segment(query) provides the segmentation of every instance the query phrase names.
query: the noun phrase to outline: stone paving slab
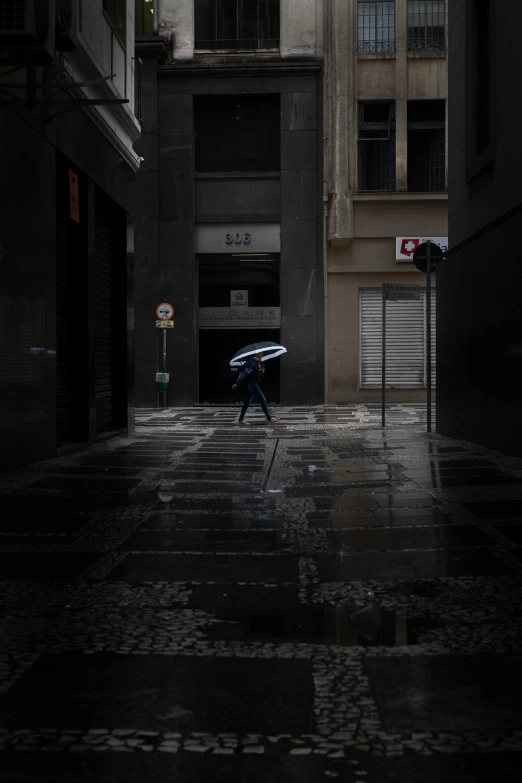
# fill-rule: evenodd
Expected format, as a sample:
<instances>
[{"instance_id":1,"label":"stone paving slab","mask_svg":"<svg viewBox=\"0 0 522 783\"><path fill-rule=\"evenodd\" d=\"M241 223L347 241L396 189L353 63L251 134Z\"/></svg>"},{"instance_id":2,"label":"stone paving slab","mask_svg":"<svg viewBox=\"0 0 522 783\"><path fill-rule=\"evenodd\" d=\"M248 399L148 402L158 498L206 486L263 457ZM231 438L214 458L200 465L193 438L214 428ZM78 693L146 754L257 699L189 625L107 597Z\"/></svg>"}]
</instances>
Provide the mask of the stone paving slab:
<instances>
[{"instance_id":1,"label":"stone paving slab","mask_svg":"<svg viewBox=\"0 0 522 783\"><path fill-rule=\"evenodd\" d=\"M522 659L522 654L434 656L426 658L419 656L412 661L383 657L376 659L367 656L366 664L387 730L394 732L407 730L418 731L467 731L475 729L507 731L510 727L515 729L519 728L522 715L522 705L513 684L518 680Z\"/></svg>"},{"instance_id":2,"label":"stone paving slab","mask_svg":"<svg viewBox=\"0 0 522 783\"><path fill-rule=\"evenodd\" d=\"M88 725L103 726L124 726L139 731L200 731L214 733L225 731L237 733L256 732L287 732L299 734L312 730L313 692L312 667L308 661L199 659L193 657L160 655L128 656L99 653L95 657L74 653L44 655L8 693L0 703L0 726L16 727L28 725L62 725L76 730ZM62 688L55 689L58 681Z\"/></svg>"},{"instance_id":3,"label":"stone paving slab","mask_svg":"<svg viewBox=\"0 0 522 783\"><path fill-rule=\"evenodd\" d=\"M164 552L151 554L130 553L109 573L107 578L112 581L121 581L133 583L157 580L175 582L220 582L269 583L293 582L297 580L296 563L290 558L258 556L218 554L214 556L209 554L168 554Z\"/></svg>"},{"instance_id":4,"label":"stone paving slab","mask_svg":"<svg viewBox=\"0 0 522 783\"><path fill-rule=\"evenodd\" d=\"M296 780L312 783L323 779L393 781L514 780L522 744L518 708L501 680L490 694L480 659L489 661L496 679L515 671L522 648L522 549L518 522L522 520L522 461L473 444L424 433L424 406L394 406L387 429L381 431L379 405L277 409L281 423L268 429L256 415L253 428L234 429L235 407L138 411L136 432L0 477L0 601L2 605L0 663L0 746L9 780L102 780ZM469 671L475 691L462 691ZM333 470L308 474L309 464ZM481 705L490 700L494 707L489 718ZM447 728L450 717L466 722Z\"/></svg>"}]
</instances>

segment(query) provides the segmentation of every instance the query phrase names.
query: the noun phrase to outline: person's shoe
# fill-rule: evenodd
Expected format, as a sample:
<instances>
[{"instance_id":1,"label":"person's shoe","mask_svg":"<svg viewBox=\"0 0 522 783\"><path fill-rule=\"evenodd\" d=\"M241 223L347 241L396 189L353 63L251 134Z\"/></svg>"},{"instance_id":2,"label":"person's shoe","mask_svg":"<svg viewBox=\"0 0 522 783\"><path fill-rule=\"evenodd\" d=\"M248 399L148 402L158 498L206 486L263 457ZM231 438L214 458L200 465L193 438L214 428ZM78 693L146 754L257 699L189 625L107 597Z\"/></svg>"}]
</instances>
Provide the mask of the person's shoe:
<instances>
[{"instance_id":1,"label":"person's shoe","mask_svg":"<svg viewBox=\"0 0 522 783\"><path fill-rule=\"evenodd\" d=\"M234 422L234 425L237 426L250 426L249 423L243 420L244 421L238 421Z\"/></svg>"},{"instance_id":2,"label":"person's shoe","mask_svg":"<svg viewBox=\"0 0 522 783\"><path fill-rule=\"evenodd\" d=\"M269 424L275 423L280 421L281 420L277 417L274 417L267 421L268 425Z\"/></svg>"}]
</instances>

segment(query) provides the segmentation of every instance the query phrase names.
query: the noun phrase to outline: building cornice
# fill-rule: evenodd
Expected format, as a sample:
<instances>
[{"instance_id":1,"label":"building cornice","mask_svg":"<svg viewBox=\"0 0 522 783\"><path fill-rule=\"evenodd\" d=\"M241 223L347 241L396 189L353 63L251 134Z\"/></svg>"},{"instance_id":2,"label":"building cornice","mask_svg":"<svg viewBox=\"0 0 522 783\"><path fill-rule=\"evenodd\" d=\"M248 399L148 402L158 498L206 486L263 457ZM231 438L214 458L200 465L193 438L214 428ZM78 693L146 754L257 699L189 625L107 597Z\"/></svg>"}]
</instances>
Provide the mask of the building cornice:
<instances>
[{"instance_id":1,"label":"building cornice","mask_svg":"<svg viewBox=\"0 0 522 783\"><path fill-rule=\"evenodd\" d=\"M254 62L212 63L204 64L200 62L196 63L172 64L165 65L158 68L158 77L177 77L175 76L207 77L211 74L213 79L217 76L229 76L230 74L262 76L280 76L288 73L295 74L305 74L322 72L322 63L315 60L308 62L298 61L262 62L258 63Z\"/></svg>"},{"instance_id":2,"label":"building cornice","mask_svg":"<svg viewBox=\"0 0 522 783\"><path fill-rule=\"evenodd\" d=\"M147 37L137 37L135 40L135 51L137 56L155 57L160 60L164 55L168 53L168 48L167 43L163 37L158 35L159 36Z\"/></svg>"},{"instance_id":3,"label":"building cornice","mask_svg":"<svg viewBox=\"0 0 522 783\"><path fill-rule=\"evenodd\" d=\"M401 192L383 193L378 193L359 193L352 196L353 201L357 203L376 203L380 204L401 203L408 202L412 203L423 202L448 202L448 193L444 192L440 193L405 193Z\"/></svg>"}]
</instances>

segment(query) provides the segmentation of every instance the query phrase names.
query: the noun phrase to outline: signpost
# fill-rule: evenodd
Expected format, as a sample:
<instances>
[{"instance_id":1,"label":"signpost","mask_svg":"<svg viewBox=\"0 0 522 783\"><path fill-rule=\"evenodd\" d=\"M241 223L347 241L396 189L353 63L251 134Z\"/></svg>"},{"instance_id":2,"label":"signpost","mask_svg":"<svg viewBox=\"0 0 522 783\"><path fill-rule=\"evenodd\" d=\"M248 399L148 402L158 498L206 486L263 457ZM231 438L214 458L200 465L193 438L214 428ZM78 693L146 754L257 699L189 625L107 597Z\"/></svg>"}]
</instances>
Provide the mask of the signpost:
<instances>
[{"instance_id":1,"label":"signpost","mask_svg":"<svg viewBox=\"0 0 522 783\"><path fill-rule=\"evenodd\" d=\"M426 273L426 360L427 364L426 369L427 397L427 431L429 434L432 430L432 361L431 338L431 278L432 268L443 259L443 249L429 240L419 245L413 255L413 260L416 267L421 271Z\"/></svg>"},{"instance_id":2,"label":"signpost","mask_svg":"<svg viewBox=\"0 0 522 783\"><path fill-rule=\"evenodd\" d=\"M414 285L388 284L383 283L382 288L382 427L386 427L386 301L416 300L420 300L420 285Z\"/></svg>"},{"instance_id":3,"label":"signpost","mask_svg":"<svg viewBox=\"0 0 522 783\"><path fill-rule=\"evenodd\" d=\"M156 328L162 330L162 376L163 374L162 382L166 390L161 392L163 395L163 409L165 410L167 406L167 395L165 378L167 363L167 342L166 337L168 328L174 328L174 323L173 319L175 312L174 306L167 302L161 302L156 309Z\"/></svg>"}]
</instances>

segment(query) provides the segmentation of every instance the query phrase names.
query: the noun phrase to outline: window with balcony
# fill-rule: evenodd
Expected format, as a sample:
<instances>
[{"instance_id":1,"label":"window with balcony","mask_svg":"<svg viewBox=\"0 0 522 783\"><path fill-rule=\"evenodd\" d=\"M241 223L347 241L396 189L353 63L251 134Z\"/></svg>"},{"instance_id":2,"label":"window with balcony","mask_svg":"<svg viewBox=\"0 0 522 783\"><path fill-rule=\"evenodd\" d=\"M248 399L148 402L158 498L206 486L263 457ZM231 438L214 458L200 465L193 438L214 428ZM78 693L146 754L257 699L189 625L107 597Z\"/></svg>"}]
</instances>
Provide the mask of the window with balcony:
<instances>
[{"instance_id":1,"label":"window with balcony","mask_svg":"<svg viewBox=\"0 0 522 783\"><path fill-rule=\"evenodd\" d=\"M267 50L279 48L280 22L280 0L195 0L195 50Z\"/></svg>"},{"instance_id":2,"label":"window with balcony","mask_svg":"<svg viewBox=\"0 0 522 783\"><path fill-rule=\"evenodd\" d=\"M396 151L395 128L395 104L391 102L360 102L359 107L358 140L358 191L363 192L390 192L396 190Z\"/></svg>"},{"instance_id":3,"label":"window with balcony","mask_svg":"<svg viewBox=\"0 0 522 783\"><path fill-rule=\"evenodd\" d=\"M409 51L442 51L446 50L445 25L445 0L408 0L407 11L407 43Z\"/></svg>"},{"instance_id":4,"label":"window with balcony","mask_svg":"<svg viewBox=\"0 0 522 783\"><path fill-rule=\"evenodd\" d=\"M445 102L428 100L408 101L408 192L444 192L446 188Z\"/></svg>"},{"instance_id":5,"label":"window with balcony","mask_svg":"<svg viewBox=\"0 0 522 783\"><path fill-rule=\"evenodd\" d=\"M358 0L358 52L364 54L395 52L395 0Z\"/></svg>"},{"instance_id":6,"label":"window with balcony","mask_svg":"<svg viewBox=\"0 0 522 783\"><path fill-rule=\"evenodd\" d=\"M195 140L196 154L196 169L197 173L276 172L280 171L280 95L221 95L219 96L195 96L194 101Z\"/></svg>"}]
</instances>

